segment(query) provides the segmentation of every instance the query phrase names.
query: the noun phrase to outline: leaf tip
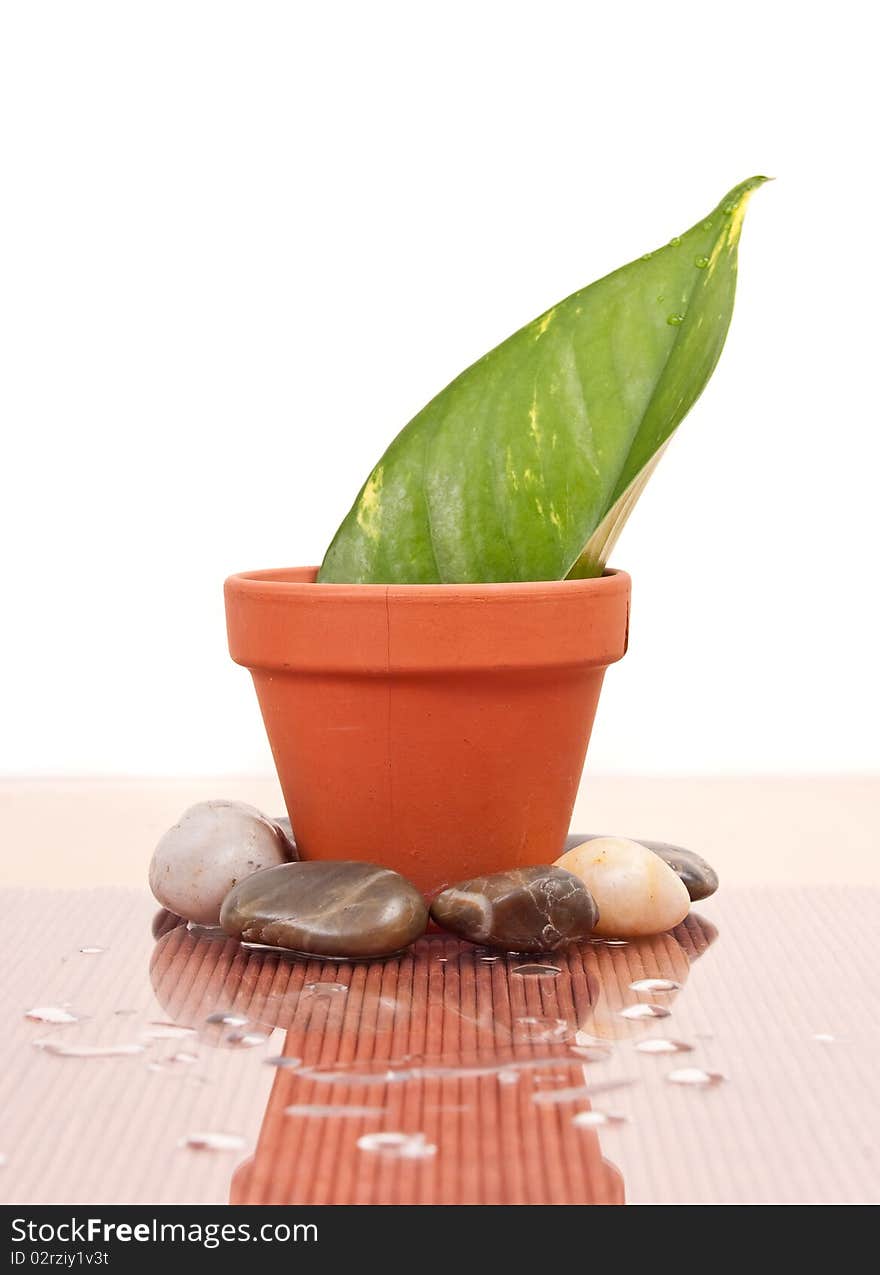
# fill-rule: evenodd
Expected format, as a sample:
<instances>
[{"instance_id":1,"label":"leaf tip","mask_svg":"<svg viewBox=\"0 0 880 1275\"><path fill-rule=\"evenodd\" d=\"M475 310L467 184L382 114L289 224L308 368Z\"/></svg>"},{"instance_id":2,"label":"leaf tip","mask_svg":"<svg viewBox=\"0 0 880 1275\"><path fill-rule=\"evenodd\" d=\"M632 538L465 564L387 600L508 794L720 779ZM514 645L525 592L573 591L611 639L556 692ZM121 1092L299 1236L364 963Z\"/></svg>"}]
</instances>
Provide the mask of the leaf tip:
<instances>
[{"instance_id":1,"label":"leaf tip","mask_svg":"<svg viewBox=\"0 0 880 1275\"><path fill-rule=\"evenodd\" d=\"M738 184L724 198L719 206L721 212L725 218L729 217L726 234L723 240L730 250L734 250L738 242L747 205L750 198L754 191L767 182L775 179L761 175L756 175ZM719 241L718 249L723 241Z\"/></svg>"},{"instance_id":2,"label":"leaf tip","mask_svg":"<svg viewBox=\"0 0 880 1275\"><path fill-rule=\"evenodd\" d=\"M756 175L741 182L731 189L720 203L721 210L725 213L732 213L737 205L744 204L755 190L767 182L775 179L762 175Z\"/></svg>"}]
</instances>

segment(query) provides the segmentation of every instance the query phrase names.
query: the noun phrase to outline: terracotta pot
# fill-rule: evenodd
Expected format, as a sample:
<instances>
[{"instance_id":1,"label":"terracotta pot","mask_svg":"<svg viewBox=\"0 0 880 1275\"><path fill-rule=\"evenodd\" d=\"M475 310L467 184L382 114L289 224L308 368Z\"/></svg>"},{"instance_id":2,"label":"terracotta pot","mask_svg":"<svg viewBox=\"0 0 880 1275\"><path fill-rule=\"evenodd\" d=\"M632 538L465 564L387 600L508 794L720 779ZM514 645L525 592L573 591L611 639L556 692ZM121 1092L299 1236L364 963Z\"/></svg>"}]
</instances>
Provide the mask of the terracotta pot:
<instances>
[{"instance_id":1,"label":"terracotta pot","mask_svg":"<svg viewBox=\"0 0 880 1275\"><path fill-rule=\"evenodd\" d=\"M630 579L619 571L588 581L412 586L316 584L314 567L235 574L225 584L229 647L233 659L251 670L297 844L304 859L366 859L397 869L429 894L445 885L489 871L550 861L562 853L605 669L623 656L627 643Z\"/></svg>"}]
</instances>

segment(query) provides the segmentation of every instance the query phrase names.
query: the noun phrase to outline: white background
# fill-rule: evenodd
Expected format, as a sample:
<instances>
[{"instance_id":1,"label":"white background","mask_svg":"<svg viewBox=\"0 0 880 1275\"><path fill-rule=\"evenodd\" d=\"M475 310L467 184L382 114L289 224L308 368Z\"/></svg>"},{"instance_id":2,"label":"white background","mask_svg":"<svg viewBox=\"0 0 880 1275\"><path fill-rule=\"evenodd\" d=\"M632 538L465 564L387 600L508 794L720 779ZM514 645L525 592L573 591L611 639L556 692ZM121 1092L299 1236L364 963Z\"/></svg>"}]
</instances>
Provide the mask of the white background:
<instances>
[{"instance_id":1,"label":"white background","mask_svg":"<svg viewBox=\"0 0 880 1275\"><path fill-rule=\"evenodd\" d=\"M226 656L221 581L231 570L317 562L371 464L414 412L468 363L559 298L689 226L739 180L759 171L779 178L752 198L742 239L738 306L721 366L644 494L613 558L635 578L631 652L609 675L590 754L596 772L866 771L880 764L877 718L878 218L876 55L868 4L548 3L329 3L6 2L0 29L2 421L2 741L0 770L13 774L268 772L271 765L248 676Z\"/></svg>"}]
</instances>

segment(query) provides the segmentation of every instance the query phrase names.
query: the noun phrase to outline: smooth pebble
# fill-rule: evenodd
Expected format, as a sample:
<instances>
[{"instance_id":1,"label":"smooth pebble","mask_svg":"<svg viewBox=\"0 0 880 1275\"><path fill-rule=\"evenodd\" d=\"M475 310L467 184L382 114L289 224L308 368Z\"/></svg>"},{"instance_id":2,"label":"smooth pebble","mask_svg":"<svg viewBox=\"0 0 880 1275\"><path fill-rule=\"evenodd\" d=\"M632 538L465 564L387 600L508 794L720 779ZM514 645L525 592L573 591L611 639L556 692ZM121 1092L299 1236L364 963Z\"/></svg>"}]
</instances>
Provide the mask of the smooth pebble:
<instances>
[{"instance_id":1,"label":"smooth pebble","mask_svg":"<svg viewBox=\"0 0 880 1275\"><path fill-rule=\"evenodd\" d=\"M400 951L424 933L429 914L419 890L401 875L382 866L358 861L312 861L281 864L244 879L226 896L221 913L221 924L227 933L246 942L264 944L321 956L360 958L384 956Z\"/></svg>"},{"instance_id":2,"label":"smooth pebble","mask_svg":"<svg viewBox=\"0 0 880 1275\"><path fill-rule=\"evenodd\" d=\"M687 889L677 875L662 859L639 843L623 838L606 837L593 839L568 851L557 861L557 865L575 873L584 883L596 902L599 912L595 933L605 938L638 938L668 931L680 923L689 912L690 900Z\"/></svg>"},{"instance_id":3,"label":"smooth pebble","mask_svg":"<svg viewBox=\"0 0 880 1275\"><path fill-rule=\"evenodd\" d=\"M664 860L680 878L688 891L691 901L697 901L709 897L716 892L719 886L719 877L714 869L703 857L691 850L669 843L653 840L641 840L640 843ZM567 851L588 841L599 839L600 834L582 834L574 833L567 836L563 849Z\"/></svg>"},{"instance_id":4,"label":"smooth pebble","mask_svg":"<svg viewBox=\"0 0 880 1275\"><path fill-rule=\"evenodd\" d=\"M223 899L236 884L253 873L289 861L295 854L292 844L280 827L255 808L240 802L215 800L200 803L189 808L159 842L153 855L149 872L150 889L161 905L177 915L201 925L218 925Z\"/></svg>"},{"instance_id":5,"label":"smooth pebble","mask_svg":"<svg viewBox=\"0 0 880 1275\"><path fill-rule=\"evenodd\" d=\"M586 938L592 931L598 919L598 910L588 890L580 879L572 873L556 866L535 866L500 872L472 879L445 890L434 899L430 916L440 926L469 941L524 952L551 951L567 943Z\"/></svg>"}]
</instances>

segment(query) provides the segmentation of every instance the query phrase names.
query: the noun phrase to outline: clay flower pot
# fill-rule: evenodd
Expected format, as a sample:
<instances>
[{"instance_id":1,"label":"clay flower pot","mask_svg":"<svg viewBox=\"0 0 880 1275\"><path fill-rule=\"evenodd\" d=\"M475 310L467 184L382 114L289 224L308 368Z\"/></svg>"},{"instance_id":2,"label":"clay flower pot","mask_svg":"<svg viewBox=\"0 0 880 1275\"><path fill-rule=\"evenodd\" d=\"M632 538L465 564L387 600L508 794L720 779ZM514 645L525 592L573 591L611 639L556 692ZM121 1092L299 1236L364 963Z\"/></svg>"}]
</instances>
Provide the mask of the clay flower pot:
<instances>
[{"instance_id":1,"label":"clay flower pot","mask_svg":"<svg viewBox=\"0 0 880 1275\"><path fill-rule=\"evenodd\" d=\"M426 893L488 871L551 861L562 852L605 670L625 654L631 580L614 570L590 580L476 585L355 585L315 583L314 567L235 574L224 584L231 658L251 671L297 843L304 859L366 859L400 871Z\"/></svg>"}]
</instances>

